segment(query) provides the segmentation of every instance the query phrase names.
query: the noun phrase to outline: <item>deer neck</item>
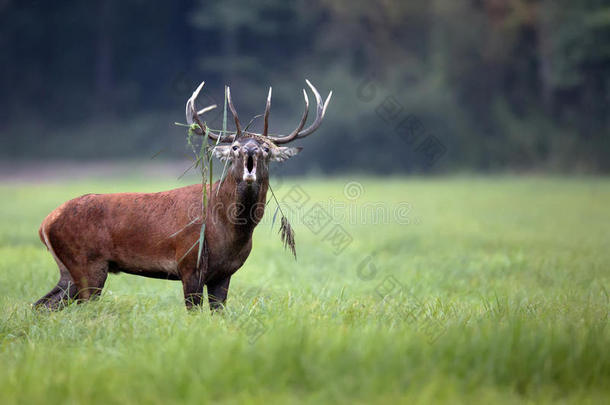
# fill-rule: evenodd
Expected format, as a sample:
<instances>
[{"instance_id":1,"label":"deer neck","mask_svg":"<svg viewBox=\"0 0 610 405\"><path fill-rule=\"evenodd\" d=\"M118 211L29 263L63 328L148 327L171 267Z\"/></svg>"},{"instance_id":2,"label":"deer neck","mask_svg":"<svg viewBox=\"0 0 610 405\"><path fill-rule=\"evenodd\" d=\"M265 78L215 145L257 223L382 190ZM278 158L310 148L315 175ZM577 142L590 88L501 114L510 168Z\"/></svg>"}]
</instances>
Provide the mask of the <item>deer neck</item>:
<instances>
[{"instance_id":1,"label":"deer neck","mask_svg":"<svg viewBox=\"0 0 610 405\"><path fill-rule=\"evenodd\" d=\"M254 229L263 217L268 186L268 178L264 178L259 181L249 184L243 181L237 182L233 176L227 175L224 181L219 185L218 194L215 204L218 213L222 217L224 224L245 236L250 237Z\"/></svg>"}]
</instances>

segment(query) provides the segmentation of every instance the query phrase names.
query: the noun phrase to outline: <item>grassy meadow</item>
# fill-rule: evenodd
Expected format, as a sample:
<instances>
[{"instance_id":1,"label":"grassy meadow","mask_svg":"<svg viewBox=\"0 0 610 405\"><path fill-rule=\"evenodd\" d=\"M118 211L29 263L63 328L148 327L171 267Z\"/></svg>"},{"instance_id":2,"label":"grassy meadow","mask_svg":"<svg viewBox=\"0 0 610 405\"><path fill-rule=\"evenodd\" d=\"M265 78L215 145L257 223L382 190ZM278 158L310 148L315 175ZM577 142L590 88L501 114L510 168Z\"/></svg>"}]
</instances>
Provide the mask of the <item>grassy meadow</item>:
<instances>
[{"instance_id":1,"label":"grassy meadow","mask_svg":"<svg viewBox=\"0 0 610 405\"><path fill-rule=\"evenodd\" d=\"M60 312L31 311L30 305L57 283L58 269L38 238L38 226L47 213L66 200L87 192L158 191L186 184L184 179L136 177L0 185L0 403L153 403L353 403L608 403L610 399L610 331L608 324L610 277L610 179L598 178L499 177L291 179L273 183L277 197L286 203L296 234L298 261L282 248L276 228L271 231L272 202L255 233L253 253L233 278L225 313L211 315L207 308L189 313L184 309L181 283L124 275L110 275L100 300L70 307ZM321 221L310 221L315 211Z\"/></svg>"}]
</instances>

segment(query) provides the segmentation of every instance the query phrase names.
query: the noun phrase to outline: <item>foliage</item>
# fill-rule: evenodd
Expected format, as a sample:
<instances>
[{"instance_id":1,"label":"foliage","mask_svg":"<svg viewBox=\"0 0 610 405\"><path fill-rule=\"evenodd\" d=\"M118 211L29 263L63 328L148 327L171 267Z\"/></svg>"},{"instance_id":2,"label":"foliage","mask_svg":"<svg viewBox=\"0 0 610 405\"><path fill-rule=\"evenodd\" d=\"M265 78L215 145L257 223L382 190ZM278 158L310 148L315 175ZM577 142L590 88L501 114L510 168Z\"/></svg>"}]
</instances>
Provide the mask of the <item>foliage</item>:
<instances>
[{"instance_id":1,"label":"foliage","mask_svg":"<svg viewBox=\"0 0 610 405\"><path fill-rule=\"evenodd\" d=\"M6 60L0 80L0 155L6 158L73 158L141 156L144 142L152 155L164 147L163 157L182 156L175 145L180 132L168 127L176 119L191 88L205 78L210 97L219 97L225 84L231 84L238 97L241 111L260 111L267 86L273 83L276 100L272 119L274 131L285 132L294 128L300 109L299 89L304 78L309 78L320 88L336 91L321 133L303 142L318 157L292 163L286 170L401 172L443 171L461 168L486 171L529 170L610 172L610 102L610 9L605 0L409 1L322 0L287 2L276 0L257 2L168 2L156 7L142 7L141 2L102 0L92 15L90 6L72 1L45 3L9 2L0 7L0 49ZM448 151L438 163L422 164L421 151L395 130L397 122L379 117L379 105L390 96L400 103L403 114L416 116L444 145ZM143 131L144 124L132 128L132 120L176 112L162 125ZM372 76L377 96L368 102L357 90ZM374 138L376 147L370 149L370 138Z\"/></svg>"},{"instance_id":2,"label":"foliage","mask_svg":"<svg viewBox=\"0 0 610 405\"><path fill-rule=\"evenodd\" d=\"M609 222L610 182L596 178L439 178L434 181L362 178L363 193L356 202L342 195L347 179L288 181L274 190L280 200L296 183L311 196L307 207L328 201L362 205L382 201L396 208L404 200L412 204L411 223L353 224L337 215L334 219L356 237L346 250L337 256L322 234L314 234L303 224L293 221L302 251L298 263L277 251L277 242L269 230L272 209L254 235L255 249L243 268L233 277L225 315L211 314L207 308L190 313L185 310L180 283L125 275L110 275L101 299L52 314L32 311L28 305L57 283L57 268L35 231L43 216L63 201L84 192L157 191L175 186L175 179L125 178L53 184L3 184L0 193L14 197L0 201L0 395L3 403L199 403L203 402L466 403L607 403L610 395L610 330L608 326L608 294L610 279ZM382 300L377 290L392 276L403 285L402 293Z\"/></svg>"}]
</instances>

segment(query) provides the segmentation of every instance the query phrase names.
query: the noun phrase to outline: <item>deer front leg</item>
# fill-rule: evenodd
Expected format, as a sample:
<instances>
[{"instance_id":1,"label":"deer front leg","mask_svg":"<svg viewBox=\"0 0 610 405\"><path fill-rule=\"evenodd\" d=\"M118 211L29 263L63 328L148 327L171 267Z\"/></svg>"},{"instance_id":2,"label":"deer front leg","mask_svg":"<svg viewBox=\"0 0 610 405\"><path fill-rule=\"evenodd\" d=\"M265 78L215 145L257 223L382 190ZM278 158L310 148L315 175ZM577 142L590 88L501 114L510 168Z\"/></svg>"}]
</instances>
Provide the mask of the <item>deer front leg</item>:
<instances>
[{"instance_id":1,"label":"deer front leg","mask_svg":"<svg viewBox=\"0 0 610 405\"><path fill-rule=\"evenodd\" d=\"M197 306L201 305L203 296L204 280L203 272L199 269L193 268L194 269L182 272L181 277L182 281L186 307L190 310L193 306Z\"/></svg>"},{"instance_id":2,"label":"deer front leg","mask_svg":"<svg viewBox=\"0 0 610 405\"><path fill-rule=\"evenodd\" d=\"M212 281L207 284L208 290L208 298L209 302L210 310L215 311L223 308L227 297L231 275L227 277Z\"/></svg>"}]
</instances>

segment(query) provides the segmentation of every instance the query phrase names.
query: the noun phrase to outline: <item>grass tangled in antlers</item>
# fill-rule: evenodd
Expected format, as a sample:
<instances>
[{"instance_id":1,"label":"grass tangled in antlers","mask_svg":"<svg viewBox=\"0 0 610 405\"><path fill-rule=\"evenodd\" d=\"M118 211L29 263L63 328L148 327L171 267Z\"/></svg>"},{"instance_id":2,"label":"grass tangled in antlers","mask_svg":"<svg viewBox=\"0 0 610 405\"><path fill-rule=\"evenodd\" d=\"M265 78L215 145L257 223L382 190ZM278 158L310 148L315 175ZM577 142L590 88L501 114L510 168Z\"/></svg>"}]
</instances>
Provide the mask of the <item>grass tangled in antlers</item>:
<instances>
[{"instance_id":1,"label":"grass tangled in antlers","mask_svg":"<svg viewBox=\"0 0 610 405\"><path fill-rule=\"evenodd\" d=\"M206 208L209 199L207 193L206 184L209 180L210 190L213 183L213 167L212 163L213 149L219 143L220 137L211 148L208 144L208 134L209 128L204 124L205 128L200 128L198 124L194 123L190 125L176 123L176 125L188 127L187 139L187 143L191 148L194 154L194 163L185 172L194 167L200 169L202 180L202 215L205 216ZM279 232L281 240L285 249L289 248L296 261L296 256L295 233L283 212L277 199L270 185L269 188L276 203L276 208L271 227L273 227L277 216L278 210L281 214L280 227ZM187 253L188 254L195 246L199 245L198 251L197 264L199 265L203 251L204 240L205 236L205 221L203 219L199 238ZM226 135L227 131L227 95L225 89L225 95L223 117L223 126L221 132ZM193 141L196 134L195 130L199 130L203 132L203 138L201 146L198 151ZM219 189L225 177L228 161L226 161L220 179ZM254 120L261 115L256 115L246 127L246 131ZM266 140L269 143L275 147L272 141Z\"/></svg>"}]
</instances>

